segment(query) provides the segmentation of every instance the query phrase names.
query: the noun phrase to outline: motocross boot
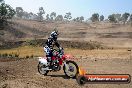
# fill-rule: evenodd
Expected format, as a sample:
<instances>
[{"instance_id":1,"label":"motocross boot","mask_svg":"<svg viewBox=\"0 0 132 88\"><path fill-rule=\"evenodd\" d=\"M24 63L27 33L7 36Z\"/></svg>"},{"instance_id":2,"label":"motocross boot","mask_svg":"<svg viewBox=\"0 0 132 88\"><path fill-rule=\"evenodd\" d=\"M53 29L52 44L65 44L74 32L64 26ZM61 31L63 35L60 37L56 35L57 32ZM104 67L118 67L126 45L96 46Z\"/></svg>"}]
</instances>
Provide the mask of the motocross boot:
<instances>
[{"instance_id":1,"label":"motocross boot","mask_svg":"<svg viewBox=\"0 0 132 88\"><path fill-rule=\"evenodd\" d=\"M48 69L52 69L52 62L51 57L47 57L47 66L50 68Z\"/></svg>"}]
</instances>

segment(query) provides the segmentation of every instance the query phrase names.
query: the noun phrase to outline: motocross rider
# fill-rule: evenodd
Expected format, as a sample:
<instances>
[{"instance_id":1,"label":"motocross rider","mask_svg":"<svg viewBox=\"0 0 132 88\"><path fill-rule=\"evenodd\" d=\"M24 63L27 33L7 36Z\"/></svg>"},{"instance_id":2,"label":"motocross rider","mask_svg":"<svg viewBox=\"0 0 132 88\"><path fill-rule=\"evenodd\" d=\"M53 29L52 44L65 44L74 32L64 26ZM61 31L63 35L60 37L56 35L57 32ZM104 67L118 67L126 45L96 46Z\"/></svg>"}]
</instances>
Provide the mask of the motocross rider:
<instances>
[{"instance_id":1,"label":"motocross rider","mask_svg":"<svg viewBox=\"0 0 132 88\"><path fill-rule=\"evenodd\" d=\"M50 36L47 40L44 46L44 50L46 53L47 61L50 68L51 68L52 59L51 58L53 55L53 48L55 44L59 49L59 50L63 50L62 49L60 46L60 45L57 40L58 34L58 32L55 28L53 32L51 32Z\"/></svg>"}]
</instances>

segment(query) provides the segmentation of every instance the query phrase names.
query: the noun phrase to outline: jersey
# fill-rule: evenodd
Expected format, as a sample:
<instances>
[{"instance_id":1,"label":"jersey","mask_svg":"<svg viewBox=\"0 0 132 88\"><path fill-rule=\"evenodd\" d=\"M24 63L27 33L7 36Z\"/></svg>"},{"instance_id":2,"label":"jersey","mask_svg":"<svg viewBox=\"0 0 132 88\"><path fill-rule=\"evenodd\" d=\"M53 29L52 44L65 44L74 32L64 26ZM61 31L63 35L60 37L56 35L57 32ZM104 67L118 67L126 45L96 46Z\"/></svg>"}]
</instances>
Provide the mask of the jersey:
<instances>
[{"instance_id":1,"label":"jersey","mask_svg":"<svg viewBox=\"0 0 132 88\"><path fill-rule=\"evenodd\" d=\"M59 44L57 40L56 41L52 39L54 38L48 38L48 39L45 44L44 49L44 50L46 53L47 60L48 62L52 62L51 56L52 58L53 55L53 49L55 44L59 49L62 49ZM62 52L60 55L61 58L62 54L61 56Z\"/></svg>"},{"instance_id":2,"label":"jersey","mask_svg":"<svg viewBox=\"0 0 132 88\"><path fill-rule=\"evenodd\" d=\"M55 42L52 38L48 38L48 39L45 44L47 46L51 49L49 50L53 50L54 45L56 45L59 49L60 46L57 40Z\"/></svg>"}]
</instances>

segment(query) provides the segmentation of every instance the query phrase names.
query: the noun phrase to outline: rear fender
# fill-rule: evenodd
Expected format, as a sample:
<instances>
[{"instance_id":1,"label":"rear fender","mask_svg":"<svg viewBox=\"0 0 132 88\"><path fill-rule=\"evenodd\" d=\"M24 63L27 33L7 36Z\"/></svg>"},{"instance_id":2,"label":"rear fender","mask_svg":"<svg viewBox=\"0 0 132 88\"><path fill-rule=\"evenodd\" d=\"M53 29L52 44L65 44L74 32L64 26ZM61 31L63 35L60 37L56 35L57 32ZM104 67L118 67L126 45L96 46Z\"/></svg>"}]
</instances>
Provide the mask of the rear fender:
<instances>
[{"instance_id":1,"label":"rear fender","mask_svg":"<svg viewBox=\"0 0 132 88\"><path fill-rule=\"evenodd\" d=\"M40 63L41 63L47 66L47 61L46 57L38 57L39 64Z\"/></svg>"}]
</instances>

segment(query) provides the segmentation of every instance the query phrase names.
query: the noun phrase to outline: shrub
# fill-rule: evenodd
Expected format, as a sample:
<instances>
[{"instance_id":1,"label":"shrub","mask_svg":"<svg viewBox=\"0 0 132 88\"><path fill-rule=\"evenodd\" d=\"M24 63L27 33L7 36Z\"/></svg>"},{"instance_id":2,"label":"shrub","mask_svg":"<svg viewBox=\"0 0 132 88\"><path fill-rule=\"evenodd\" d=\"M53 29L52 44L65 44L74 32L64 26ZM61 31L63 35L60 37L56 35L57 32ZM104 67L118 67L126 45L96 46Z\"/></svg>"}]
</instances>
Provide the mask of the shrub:
<instances>
[{"instance_id":1,"label":"shrub","mask_svg":"<svg viewBox=\"0 0 132 88\"><path fill-rule=\"evenodd\" d=\"M19 56L20 55L15 53L14 56L15 57L17 57L18 59Z\"/></svg>"},{"instance_id":2,"label":"shrub","mask_svg":"<svg viewBox=\"0 0 132 88\"><path fill-rule=\"evenodd\" d=\"M6 53L2 54L3 59L4 58L9 56L7 55L9 54Z\"/></svg>"},{"instance_id":3,"label":"shrub","mask_svg":"<svg viewBox=\"0 0 132 88\"><path fill-rule=\"evenodd\" d=\"M26 57L27 58L29 58L28 54Z\"/></svg>"},{"instance_id":4,"label":"shrub","mask_svg":"<svg viewBox=\"0 0 132 88\"><path fill-rule=\"evenodd\" d=\"M13 55L11 54L8 55L9 58L13 58Z\"/></svg>"},{"instance_id":5,"label":"shrub","mask_svg":"<svg viewBox=\"0 0 132 88\"><path fill-rule=\"evenodd\" d=\"M2 55L0 52L0 57L1 59Z\"/></svg>"},{"instance_id":6,"label":"shrub","mask_svg":"<svg viewBox=\"0 0 132 88\"><path fill-rule=\"evenodd\" d=\"M35 56L31 55L30 58L33 58Z\"/></svg>"}]
</instances>

